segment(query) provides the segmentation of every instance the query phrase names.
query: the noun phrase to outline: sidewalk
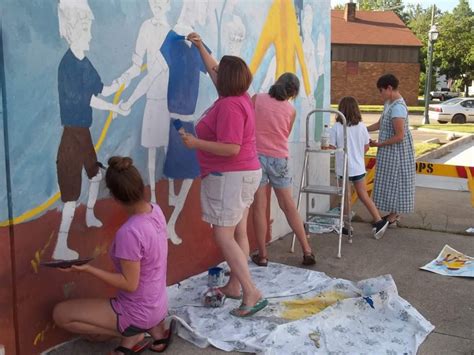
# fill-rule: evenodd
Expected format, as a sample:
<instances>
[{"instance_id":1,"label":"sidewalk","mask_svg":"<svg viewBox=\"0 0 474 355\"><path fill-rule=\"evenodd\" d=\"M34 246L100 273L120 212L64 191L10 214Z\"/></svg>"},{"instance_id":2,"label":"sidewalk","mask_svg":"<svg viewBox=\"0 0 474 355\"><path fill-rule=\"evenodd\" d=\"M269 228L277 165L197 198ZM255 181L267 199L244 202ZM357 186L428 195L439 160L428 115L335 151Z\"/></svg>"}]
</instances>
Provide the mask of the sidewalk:
<instances>
[{"instance_id":1,"label":"sidewalk","mask_svg":"<svg viewBox=\"0 0 474 355\"><path fill-rule=\"evenodd\" d=\"M358 202L355 207L360 222L354 223L355 232L353 244L343 242L341 259L336 259L337 245L337 238L335 234L315 235L311 237L311 243L317 252L318 261L315 270L323 272L331 276L355 281L390 273L396 282L399 294L409 302L427 319L436 327L419 349L419 354L471 354L474 350L474 330L473 279L448 277L420 270L419 267L424 265L436 257L445 243L470 256L474 256L474 235L463 235L451 233L461 231L474 224L474 208L470 206L469 193L463 192L417 188L416 201L416 212L412 215L404 217L399 228L392 228L387 231L383 239L377 241L371 238L371 226L361 221L368 218ZM293 254L288 252L291 244L291 234L269 245L269 254L272 261L300 267L301 252ZM93 344L82 341L77 341L50 353L51 355L104 354L113 349L114 343ZM175 336L174 341L166 353L171 354L224 354L225 352L212 348L200 349ZM153 352L143 352L148 355ZM443 232L428 230L435 229Z\"/></svg>"}]
</instances>

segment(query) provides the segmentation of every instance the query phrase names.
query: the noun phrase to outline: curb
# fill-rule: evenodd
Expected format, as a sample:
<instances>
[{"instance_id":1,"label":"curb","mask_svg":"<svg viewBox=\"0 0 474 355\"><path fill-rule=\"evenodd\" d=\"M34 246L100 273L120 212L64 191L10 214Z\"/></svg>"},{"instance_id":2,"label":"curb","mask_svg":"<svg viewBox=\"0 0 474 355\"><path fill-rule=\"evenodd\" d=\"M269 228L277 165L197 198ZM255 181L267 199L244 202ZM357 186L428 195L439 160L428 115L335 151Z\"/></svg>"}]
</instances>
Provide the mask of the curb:
<instances>
[{"instance_id":1,"label":"curb","mask_svg":"<svg viewBox=\"0 0 474 355\"><path fill-rule=\"evenodd\" d=\"M447 154L454 149L460 146L468 143L472 140L474 140L474 135L469 134L446 144L432 151L430 151L418 157L415 161L424 161L430 159L436 159L441 157ZM429 130L432 131L434 130ZM448 132L451 133L453 132Z\"/></svg>"},{"instance_id":2,"label":"curb","mask_svg":"<svg viewBox=\"0 0 474 355\"><path fill-rule=\"evenodd\" d=\"M420 127L416 128L417 131L428 132L436 133L449 134L455 134L459 136L470 136L474 134L470 133L460 132L445 130L440 130L427 128ZM412 128L414 127L409 127Z\"/></svg>"}]
</instances>

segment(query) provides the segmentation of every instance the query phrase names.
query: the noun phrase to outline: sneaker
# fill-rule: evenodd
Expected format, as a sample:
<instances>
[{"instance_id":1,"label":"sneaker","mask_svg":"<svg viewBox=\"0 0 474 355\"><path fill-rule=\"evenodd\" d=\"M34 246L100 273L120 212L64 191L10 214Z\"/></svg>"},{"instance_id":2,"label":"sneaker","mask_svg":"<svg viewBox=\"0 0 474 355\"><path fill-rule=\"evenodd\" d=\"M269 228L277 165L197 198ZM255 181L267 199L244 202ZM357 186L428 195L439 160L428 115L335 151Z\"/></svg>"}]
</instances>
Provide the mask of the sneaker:
<instances>
[{"instance_id":1,"label":"sneaker","mask_svg":"<svg viewBox=\"0 0 474 355\"><path fill-rule=\"evenodd\" d=\"M350 235L349 234L349 230L345 227L343 227L342 230L342 234L346 236ZM354 231L352 225L351 228L351 233L352 235Z\"/></svg>"},{"instance_id":2,"label":"sneaker","mask_svg":"<svg viewBox=\"0 0 474 355\"><path fill-rule=\"evenodd\" d=\"M377 240L382 238L385 232L388 227L389 223L389 221L384 219L381 219L381 220L373 224L373 230L372 228L374 238L377 239Z\"/></svg>"}]
</instances>

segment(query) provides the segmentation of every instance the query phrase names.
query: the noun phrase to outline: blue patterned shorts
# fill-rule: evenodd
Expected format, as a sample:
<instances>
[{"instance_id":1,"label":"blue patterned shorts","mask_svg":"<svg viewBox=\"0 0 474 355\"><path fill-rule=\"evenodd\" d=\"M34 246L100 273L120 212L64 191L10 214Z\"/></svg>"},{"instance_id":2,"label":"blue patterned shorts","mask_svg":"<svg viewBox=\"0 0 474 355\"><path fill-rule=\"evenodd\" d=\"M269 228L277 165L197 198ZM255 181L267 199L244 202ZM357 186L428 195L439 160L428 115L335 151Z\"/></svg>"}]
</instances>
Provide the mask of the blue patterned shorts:
<instances>
[{"instance_id":1,"label":"blue patterned shorts","mask_svg":"<svg viewBox=\"0 0 474 355\"><path fill-rule=\"evenodd\" d=\"M288 165L288 158L276 158L263 155L260 154L258 155L262 170L262 178L260 184L262 186L270 183L273 188L286 188L292 186L292 177Z\"/></svg>"}]
</instances>

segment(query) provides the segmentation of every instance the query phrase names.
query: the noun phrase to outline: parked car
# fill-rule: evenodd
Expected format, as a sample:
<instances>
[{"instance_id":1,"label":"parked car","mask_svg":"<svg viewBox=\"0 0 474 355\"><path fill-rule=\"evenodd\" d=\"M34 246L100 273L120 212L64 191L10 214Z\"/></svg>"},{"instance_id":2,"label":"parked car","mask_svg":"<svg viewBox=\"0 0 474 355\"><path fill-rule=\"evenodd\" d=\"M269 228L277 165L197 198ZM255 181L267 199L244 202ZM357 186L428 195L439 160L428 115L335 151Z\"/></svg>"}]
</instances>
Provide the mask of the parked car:
<instances>
[{"instance_id":1,"label":"parked car","mask_svg":"<svg viewBox=\"0 0 474 355\"><path fill-rule=\"evenodd\" d=\"M438 121L440 123L459 123L474 122L474 98L468 98L454 98L439 104L433 104L429 105L429 119Z\"/></svg>"},{"instance_id":2,"label":"parked car","mask_svg":"<svg viewBox=\"0 0 474 355\"><path fill-rule=\"evenodd\" d=\"M439 101L443 101L453 98L460 96L458 92L453 92L448 88L441 88L440 90L432 91L430 93L430 100L437 99L441 100Z\"/></svg>"}]
</instances>

